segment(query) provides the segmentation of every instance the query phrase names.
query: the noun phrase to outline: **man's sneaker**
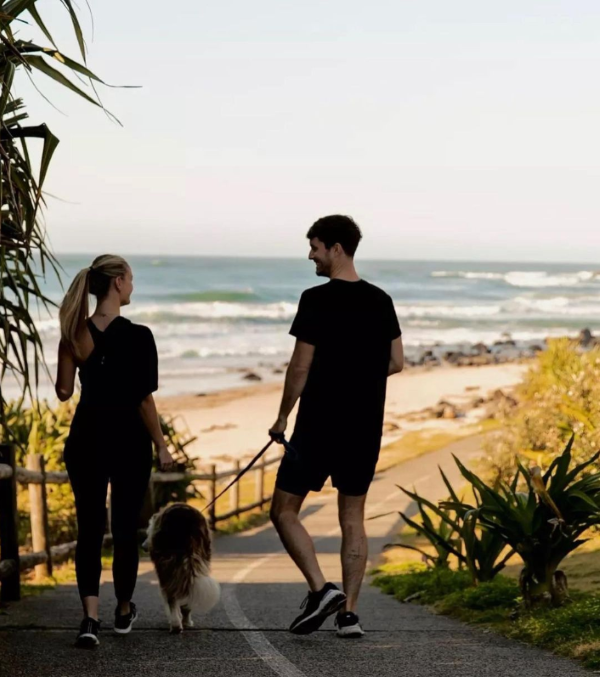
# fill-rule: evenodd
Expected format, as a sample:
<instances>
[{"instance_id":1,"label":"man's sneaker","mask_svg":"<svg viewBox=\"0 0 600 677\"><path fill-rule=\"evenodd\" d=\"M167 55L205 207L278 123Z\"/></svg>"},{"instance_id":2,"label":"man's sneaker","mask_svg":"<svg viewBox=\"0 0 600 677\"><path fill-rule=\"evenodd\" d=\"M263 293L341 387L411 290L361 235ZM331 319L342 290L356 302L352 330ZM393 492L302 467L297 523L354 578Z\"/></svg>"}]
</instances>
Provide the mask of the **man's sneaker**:
<instances>
[{"instance_id":1,"label":"man's sneaker","mask_svg":"<svg viewBox=\"0 0 600 677\"><path fill-rule=\"evenodd\" d=\"M99 635L100 622L90 617L85 617L81 623L80 629L76 640L75 647L90 649L99 645L100 643L98 635Z\"/></svg>"},{"instance_id":2,"label":"man's sneaker","mask_svg":"<svg viewBox=\"0 0 600 677\"><path fill-rule=\"evenodd\" d=\"M119 634L128 634L131 630L134 622L138 619L137 610L135 605L132 601L130 604L130 613L123 615L119 614L119 608L116 609L115 614L114 631Z\"/></svg>"},{"instance_id":3,"label":"man's sneaker","mask_svg":"<svg viewBox=\"0 0 600 677\"><path fill-rule=\"evenodd\" d=\"M335 621L337 628L337 636L344 638L357 638L361 637L365 634L360 624L358 616L354 613L350 612L339 612Z\"/></svg>"},{"instance_id":4,"label":"man's sneaker","mask_svg":"<svg viewBox=\"0 0 600 677\"><path fill-rule=\"evenodd\" d=\"M301 606L305 611L294 620L290 627L290 632L297 634L309 634L319 629L326 618L336 612L342 607L346 600L346 595L332 583L326 583L323 589L317 592L309 592Z\"/></svg>"}]
</instances>

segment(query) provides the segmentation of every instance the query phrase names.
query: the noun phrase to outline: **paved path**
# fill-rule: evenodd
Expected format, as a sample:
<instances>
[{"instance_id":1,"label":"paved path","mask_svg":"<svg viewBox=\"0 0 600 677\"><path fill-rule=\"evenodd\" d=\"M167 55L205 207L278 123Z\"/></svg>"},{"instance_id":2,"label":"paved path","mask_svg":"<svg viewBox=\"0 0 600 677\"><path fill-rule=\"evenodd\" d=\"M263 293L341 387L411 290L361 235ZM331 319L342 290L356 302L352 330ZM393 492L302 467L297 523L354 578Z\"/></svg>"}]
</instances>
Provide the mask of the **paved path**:
<instances>
[{"instance_id":1,"label":"paved path","mask_svg":"<svg viewBox=\"0 0 600 677\"><path fill-rule=\"evenodd\" d=\"M142 616L132 635L121 637L110 633L113 604L110 578L103 584L101 614L107 620L100 648L90 653L72 648L80 611L76 588L71 584L36 598L27 598L0 617L0 677L101 677L186 677L198 675L209 677L338 677L345 674L354 677L514 677L517 673L533 677L575 677L589 674L576 664L431 613L419 606L403 605L365 584L359 611L368 636L358 641L337 639L331 620L318 633L300 638L286 631L306 593L306 586L281 550L275 531L267 525L257 530L217 540L214 573L223 584L223 602L207 618L197 619L197 628L174 638L168 634L155 578L147 562L142 565L136 598ZM479 452L479 440L472 438L388 471L375 480L367 507L371 515L402 507L414 511L394 485L401 483L432 495L444 495L436 466L440 464L456 479L451 452L467 460ZM336 519L335 494L329 491L310 500L304 512L305 523L316 538L318 554L329 579L340 580L338 555L340 542ZM374 559L398 528L395 516L369 523L370 545Z\"/></svg>"}]
</instances>

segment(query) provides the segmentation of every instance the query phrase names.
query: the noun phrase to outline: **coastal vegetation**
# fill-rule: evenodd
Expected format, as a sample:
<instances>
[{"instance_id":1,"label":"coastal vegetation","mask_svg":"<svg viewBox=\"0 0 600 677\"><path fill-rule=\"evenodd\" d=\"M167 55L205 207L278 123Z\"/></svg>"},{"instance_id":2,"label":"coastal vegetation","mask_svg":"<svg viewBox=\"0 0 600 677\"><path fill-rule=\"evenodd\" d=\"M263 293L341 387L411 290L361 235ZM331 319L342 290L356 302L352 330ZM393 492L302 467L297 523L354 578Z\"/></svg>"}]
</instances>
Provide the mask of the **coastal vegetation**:
<instances>
[{"instance_id":1,"label":"coastal vegetation","mask_svg":"<svg viewBox=\"0 0 600 677\"><path fill-rule=\"evenodd\" d=\"M420 561L389 562L378 571L375 583L401 600L432 604L436 610L471 622L484 623L508 636L517 637L584 660L588 666L600 667L600 632L598 628L600 597L592 591L595 586L581 583L597 574L600 515L599 423L597 371L600 360L599 347L584 349L569 340L550 342L547 350L539 354L515 393L518 404L500 417L500 428L489 435L487 466L477 475L455 458L464 485L457 491L443 475L449 498L437 503L407 489L401 489L419 508L416 518L400 513L407 527L394 545L420 554ZM589 557L595 557L596 567L590 567ZM569 589L568 575L577 583ZM586 572L578 570L578 560Z\"/></svg>"},{"instance_id":2,"label":"coastal vegetation","mask_svg":"<svg viewBox=\"0 0 600 677\"><path fill-rule=\"evenodd\" d=\"M19 77L27 77L36 85L37 76L44 76L96 106L103 107L94 87L103 83L86 65L87 49L78 14L71 0L55 0L55 4L64 10L77 46L79 61L60 51L48 27L45 15L49 8L34 0L9 0L0 6L0 350L0 426L6 431L5 406L1 385L7 375L17 380L24 396L33 394L45 362L42 342L36 324L36 316L40 310L48 309L53 303L44 295L40 282L47 274L60 275L60 267L50 248L43 219L43 212L46 202L44 187L59 140L44 123L29 124L29 114L24 100L15 93Z\"/></svg>"}]
</instances>

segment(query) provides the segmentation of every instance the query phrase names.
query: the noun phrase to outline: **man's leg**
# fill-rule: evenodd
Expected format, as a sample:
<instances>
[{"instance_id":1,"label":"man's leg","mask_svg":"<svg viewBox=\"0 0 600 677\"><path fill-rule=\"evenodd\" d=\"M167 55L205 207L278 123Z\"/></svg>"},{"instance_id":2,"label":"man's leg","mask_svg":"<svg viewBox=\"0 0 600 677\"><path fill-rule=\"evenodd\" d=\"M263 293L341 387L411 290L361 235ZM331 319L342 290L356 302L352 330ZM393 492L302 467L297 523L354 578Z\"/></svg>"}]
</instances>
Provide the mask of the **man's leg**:
<instances>
[{"instance_id":1,"label":"man's leg","mask_svg":"<svg viewBox=\"0 0 600 677\"><path fill-rule=\"evenodd\" d=\"M279 489L275 489L270 513L272 522L277 530L283 544L289 555L305 577L312 592L321 591L325 585L326 581L318 563L313 541L299 519L299 513L305 497L289 493Z\"/></svg>"},{"instance_id":2,"label":"man's leg","mask_svg":"<svg viewBox=\"0 0 600 677\"><path fill-rule=\"evenodd\" d=\"M350 496L339 493L338 499L339 519L342 532L342 542L341 557L344 591L347 597L346 604L346 611L355 612L359 594L366 568L368 552L368 544L364 524L364 514L366 495L358 496Z\"/></svg>"}]
</instances>

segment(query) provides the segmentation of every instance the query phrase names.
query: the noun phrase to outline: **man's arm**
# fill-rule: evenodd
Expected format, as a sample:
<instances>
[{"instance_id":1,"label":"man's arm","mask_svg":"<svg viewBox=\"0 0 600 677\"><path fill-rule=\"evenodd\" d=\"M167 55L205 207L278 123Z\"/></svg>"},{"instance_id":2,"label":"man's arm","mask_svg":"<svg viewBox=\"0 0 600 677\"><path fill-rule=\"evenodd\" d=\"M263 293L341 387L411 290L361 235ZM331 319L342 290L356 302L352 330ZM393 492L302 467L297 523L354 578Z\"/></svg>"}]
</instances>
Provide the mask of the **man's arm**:
<instances>
[{"instance_id":1,"label":"man's arm","mask_svg":"<svg viewBox=\"0 0 600 677\"><path fill-rule=\"evenodd\" d=\"M284 390L282 398L278 417L275 423L272 427L269 432L273 434L279 434L285 432L287 425L287 420L297 401L304 389L313 359L315 350L315 346L297 339L295 346L286 374Z\"/></svg>"},{"instance_id":2,"label":"man's arm","mask_svg":"<svg viewBox=\"0 0 600 677\"><path fill-rule=\"evenodd\" d=\"M390 361L388 371L388 376L402 372L404 365L404 353L402 339L403 338L399 337L392 341L391 348Z\"/></svg>"}]
</instances>

